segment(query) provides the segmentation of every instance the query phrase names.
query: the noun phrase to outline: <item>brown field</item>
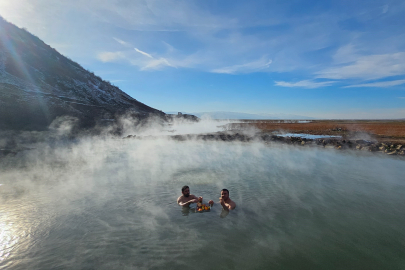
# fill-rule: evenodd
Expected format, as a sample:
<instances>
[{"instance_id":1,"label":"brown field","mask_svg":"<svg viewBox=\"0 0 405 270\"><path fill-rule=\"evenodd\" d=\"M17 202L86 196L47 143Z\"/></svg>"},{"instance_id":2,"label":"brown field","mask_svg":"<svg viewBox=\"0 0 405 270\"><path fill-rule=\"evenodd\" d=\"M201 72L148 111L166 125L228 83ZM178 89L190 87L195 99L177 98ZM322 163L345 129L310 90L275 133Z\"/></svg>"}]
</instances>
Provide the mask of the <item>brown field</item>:
<instances>
[{"instance_id":1,"label":"brown field","mask_svg":"<svg viewBox=\"0 0 405 270\"><path fill-rule=\"evenodd\" d=\"M356 139L375 140L381 142L386 142L405 143L405 120L312 120L303 123L293 120L289 121L277 120L244 120L243 123L232 124L232 128L242 128L255 127L264 132L272 132L279 131L287 133L303 133L317 135L336 135L341 136L345 139Z\"/></svg>"}]
</instances>

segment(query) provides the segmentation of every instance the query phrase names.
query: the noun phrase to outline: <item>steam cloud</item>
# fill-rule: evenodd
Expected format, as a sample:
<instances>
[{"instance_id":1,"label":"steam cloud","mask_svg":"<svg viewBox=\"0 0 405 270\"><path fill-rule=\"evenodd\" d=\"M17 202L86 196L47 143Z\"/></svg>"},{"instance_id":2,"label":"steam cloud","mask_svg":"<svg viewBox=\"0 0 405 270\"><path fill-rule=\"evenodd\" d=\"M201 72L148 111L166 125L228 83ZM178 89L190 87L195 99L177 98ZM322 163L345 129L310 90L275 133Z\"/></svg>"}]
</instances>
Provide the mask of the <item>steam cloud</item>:
<instances>
[{"instance_id":1,"label":"steam cloud","mask_svg":"<svg viewBox=\"0 0 405 270\"><path fill-rule=\"evenodd\" d=\"M64 260L59 264L71 267L85 266L89 258L99 258L100 262L106 254L119 254L109 249L117 238L125 242L128 248L124 248L125 262L141 269L157 267L170 263L177 265L187 265L196 251L209 249L214 265L222 260L216 257L226 246L227 241L233 241L236 246L232 259L234 263L251 267L261 263L249 260L250 266L239 255L261 250L277 257L281 249L293 249L292 241L306 245L318 245L317 239L319 231L340 227L336 208L347 210L344 205L347 200L383 203L388 198L395 199L397 204L391 211L400 213L405 205L403 198L403 185L397 179L403 161L372 156L362 153L341 153L317 149L308 149L279 145L268 145L258 142L207 142L192 140L179 142L170 139L167 135L222 131L228 122L221 122L205 119L199 123L175 122L168 126L153 122L140 129L124 118L124 135L138 135L130 140L112 136L107 129L99 136L70 137L75 125L75 119L63 119L53 124L49 132L4 132L0 143L7 145L31 148L0 159L0 223L5 231L3 250L11 251L2 255L4 262L32 249L42 259L50 254L36 249L38 241L50 251L56 247ZM220 219L220 209L217 203L210 214L184 216L175 202L184 184L189 185L193 194L217 201L220 189L228 188L232 199L238 204L236 210L224 219ZM118 267L118 260L109 261L95 266L101 269ZM320 215L325 223L321 226L312 218ZM76 254L75 262L69 260L64 254ZM127 260L141 255L144 259L134 262ZM382 215L385 210L376 208L374 215ZM34 232L31 237L23 236L26 230ZM361 208L351 207L352 211L362 214ZM38 261L38 268L47 266ZM353 219L346 217L346 222L351 223Z\"/></svg>"}]
</instances>

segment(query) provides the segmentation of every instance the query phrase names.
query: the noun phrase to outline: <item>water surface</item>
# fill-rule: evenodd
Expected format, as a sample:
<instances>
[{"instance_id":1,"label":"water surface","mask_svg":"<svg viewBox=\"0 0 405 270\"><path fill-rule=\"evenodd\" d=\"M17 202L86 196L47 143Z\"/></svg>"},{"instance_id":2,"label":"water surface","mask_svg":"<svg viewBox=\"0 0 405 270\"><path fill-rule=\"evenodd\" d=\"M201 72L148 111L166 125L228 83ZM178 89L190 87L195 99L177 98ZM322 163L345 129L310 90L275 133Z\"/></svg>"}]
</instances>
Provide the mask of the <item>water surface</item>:
<instances>
[{"instance_id":1,"label":"water surface","mask_svg":"<svg viewBox=\"0 0 405 270\"><path fill-rule=\"evenodd\" d=\"M405 187L403 159L353 152L343 152L256 143L196 142L178 142L162 140L84 140L78 143L61 147L41 145L35 150L20 153L16 156L1 160L0 191L0 269L176 269L189 266L201 269L404 269L405 235L403 227L405 223ZM225 216L217 204L208 213L196 213L192 209L183 209L175 204L181 188L185 184L189 185L193 194L217 201L221 188L229 188L231 197L237 204L236 210Z\"/></svg>"}]
</instances>

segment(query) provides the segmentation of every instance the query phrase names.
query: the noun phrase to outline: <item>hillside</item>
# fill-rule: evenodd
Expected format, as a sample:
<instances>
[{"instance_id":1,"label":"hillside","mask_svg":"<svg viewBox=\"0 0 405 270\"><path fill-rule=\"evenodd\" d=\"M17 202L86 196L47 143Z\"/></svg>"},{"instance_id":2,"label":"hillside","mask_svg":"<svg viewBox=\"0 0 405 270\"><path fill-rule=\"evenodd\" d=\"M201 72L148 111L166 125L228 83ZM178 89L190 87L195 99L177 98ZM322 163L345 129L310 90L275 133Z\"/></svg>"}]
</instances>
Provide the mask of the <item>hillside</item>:
<instances>
[{"instance_id":1,"label":"hillside","mask_svg":"<svg viewBox=\"0 0 405 270\"><path fill-rule=\"evenodd\" d=\"M115 86L86 70L75 62L62 55L35 36L26 31L6 21L0 17L0 129L43 130L47 128L56 117L67 115L80 119L81 126L89 127L101 122L113 119L125 113L138 118L145 118L152 114L164 117L164 113L148 106L134 99Z\"/></svg>"}]
</instances>

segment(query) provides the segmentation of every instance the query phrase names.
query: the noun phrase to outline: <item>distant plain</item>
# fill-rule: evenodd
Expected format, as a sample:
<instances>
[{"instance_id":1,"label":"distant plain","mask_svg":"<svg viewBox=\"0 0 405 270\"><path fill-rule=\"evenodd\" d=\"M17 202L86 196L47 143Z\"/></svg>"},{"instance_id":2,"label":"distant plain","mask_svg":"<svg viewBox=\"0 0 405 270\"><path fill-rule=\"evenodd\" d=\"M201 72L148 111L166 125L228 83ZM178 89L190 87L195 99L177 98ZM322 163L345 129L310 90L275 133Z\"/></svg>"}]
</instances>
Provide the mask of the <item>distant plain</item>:
<instances>
[{"instance_id":1,"label":"distant plain","mask_svg":"<svg viewBox=\"0 0 405 270\"><path fill-rule=\"evenodd\" d=\"M374 140L380 142L405 143L405 120L399 120L307 120L303 121L295 120L241 120L241 123L237 123L231 124L232 128L243 128L254 127L264 132L276 132L281 131L287 133L301 133L317 135L321 135L342 136L343 139L357 139Z\"/></svg>"}]
</instances>

